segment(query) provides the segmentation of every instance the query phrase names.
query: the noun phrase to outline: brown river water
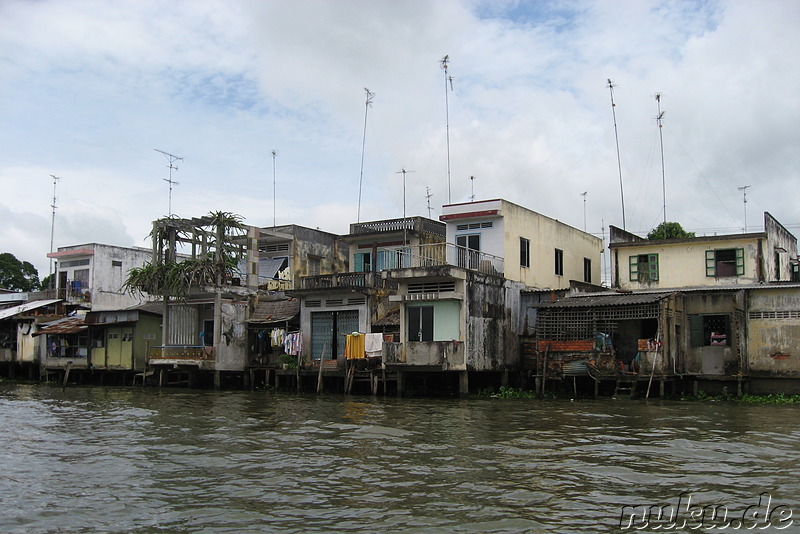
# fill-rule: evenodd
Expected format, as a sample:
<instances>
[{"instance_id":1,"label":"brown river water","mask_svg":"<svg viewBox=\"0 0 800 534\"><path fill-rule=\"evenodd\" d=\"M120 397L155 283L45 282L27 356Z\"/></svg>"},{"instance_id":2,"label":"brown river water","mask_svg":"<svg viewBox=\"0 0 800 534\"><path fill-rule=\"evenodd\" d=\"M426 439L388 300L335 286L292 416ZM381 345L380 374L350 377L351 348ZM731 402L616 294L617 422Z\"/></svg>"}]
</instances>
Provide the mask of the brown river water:
<instances>
[{"instance_id":1,"label":"brown river water","mask_svg":"<svg viewBox=\"0 0 800 534\"><path fill-rule=\"evenodd\" d=\"M0 383L0 533L101 532L315 533L332 532L407 533L503 533L665 531L680 532L753 531L800 532L800 407L710 402L605 400L415 399L301 395L271 392L224 392L145 388L90 388ZM663 513L644 517L645 506Z\"/></svg>"}]
</instances>

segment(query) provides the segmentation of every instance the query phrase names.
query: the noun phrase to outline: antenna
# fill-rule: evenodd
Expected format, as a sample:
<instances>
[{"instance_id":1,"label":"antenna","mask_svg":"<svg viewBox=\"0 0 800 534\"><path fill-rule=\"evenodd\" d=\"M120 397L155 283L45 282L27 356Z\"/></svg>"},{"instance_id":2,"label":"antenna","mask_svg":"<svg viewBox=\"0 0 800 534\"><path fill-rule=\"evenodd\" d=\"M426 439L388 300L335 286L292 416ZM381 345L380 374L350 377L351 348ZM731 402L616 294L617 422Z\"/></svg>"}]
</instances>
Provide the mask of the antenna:
<instances>
[{"instance_id":1,"label":"antenna","mask_svg":"<svg viewBox=\"0 0 800 534\"><path fill-rule=\"evenodd\" d=\"M53 179L53 201L51 206L52 208L51 233L50 246L50 253L53 254L54 240L54 226L57 204L56 189L57 181L61 179L61 178L51 174L50 175ZM50 269L49 274L51 278L50 282L51 284L51 288L55 288L53 273L53 258L50 258Z\"/></svg>"},{"instance_id":2,"label":"antenna","mask_svg":"<svg viewBox=\"0 0 800 534\"><path fill-rule=\"evenodd\" d=\"M475 178L474 176L470 176L471 186L471 192L470 201L473 202L474 202L475 198L474 189L474 182Z\"/></svg>"},{"instance_id":3,"label":"antenna","mask_svg":"<svg viewBox=\"0 0 800 534\"><path fill-rule=\"evenodd\" d=\"M580 194L583 198L583 204L584 232L588 231L587 230L586 215L586 199L588 191L586 191Z\"/></svg>"},{"instance_id":4,"label":"antenna","mask_svg":"<svg viewBox=\"0 0 800 534\"><path fill-rule=\"evenodd\" d=\"M655 97L658 107L658 114L656 118L659 130L661 154L662 178L662 185L664 226L665 238L666 236L666 223L667 222L666 205L665 170L664 159L663 134L663 125L662 120L665 112L661 110L660 104L662 95L661 93L656 93Z\"/></svg>"},{"instance_id":5,"label":"antenna","mask_svg":"<svg viewBox=\"0 0 800 534\"><path fill-rule=\"evenodd\" d=\"M626 230L625 216L623 183L621 167L618 132L615 110L615 104L614 100L613 89L616 86L609 77L607 87L609 88L611 97L612 114L613 118L616 145L616 149L618 164L622 210L622 220L623 230Z\"/></svg>"},{"instance_id":6,"label":"antenna","mask_svg":"<svg viewBox=\"0 0 800 534\"><path fill-rule=\"evenodd\" d=\"M366 139L367 119L368 111L372 103L375 93L371 92L368 88L364 88L366 94L364 122L362 145L361 164L359 187L359 189L357 219L357 223L360 222L360 211L364 164L365 144Z\"/></svg>"},{"instance_id":7,"label":"antenna","mask_svg":"<svg viewBox=\"0 0 800 534\"><path fill-rule=\"evenodd\" d=\"M173 169L177 171L178 167L173 164L177 161L182 161L183 158L158 149L154 149L154 150L163 154L167 158L169 163L168 168L170 169L169 174L169 178L163 180L169 182L169 193L168 216L171 217L172 215L171 206L171 202L173 185L179 185L179 182L172 180L172 173Z\"/></svg>"},{"instance_id":8,"label":"antenna","mask_svg":"<svg viewBox=\"0 0 800 534\"><path fill-rule=\"evenodd\" d=\"M276 197L276 159L277 151L274 149L271 151L273 163L273 227L277 226L276 225L276 206L277 202Z\"/></svg>"},{"instance_id":9,"label":"antenna","mask_svg":"<svg viewBox=\"0 0 800 534\"><path fill-rule=\"evenodd\" d=\"M744 218L744 233L747 233L747 214L746 205L747 203L746 190L752 186L749 185L737 187L738 190L742 191L743 195Z\"/></svg>"},{"instance_id":10,"label":"antenna","mask_svg":"<svg viewBox=\"0 0 800 534\"><path fill-rule=\"evenodd\" d=\"M451 91L453 90L452 83L453 78L448 73L449 55L445 55L440 61L441 66L444 72L445 86L446 116L446 140L447 162L447 175L448 197L448 203L451 203L451 197L450 180L451 176L450 159L450 148L449 125L449 110L448 87L448 83Z\"/></svg>"},{"instance_id":11,"label":"antenna","mask_svg":"<svg viewBox=\"0 0 800 534\"><path fill-rule=\"evenodd\" d=\"M426 196L427 202L428 218L431 219L431 210L430 199L433 195L430 192L430 188L426 186Z\"/></svg>"},{"instance_id":12,"label":"antenna","mask_svg":"<svg viewBox=\"0 0 800 534\"><path fill-rule=\"evenodd\" d=\"M403 174L403 223L404 239L403 246L407 245L407 225L405 220L406 218L406 174L416 172L414 171L408 171L404 168L394 174Z\"/></svg>"}]
</instances>

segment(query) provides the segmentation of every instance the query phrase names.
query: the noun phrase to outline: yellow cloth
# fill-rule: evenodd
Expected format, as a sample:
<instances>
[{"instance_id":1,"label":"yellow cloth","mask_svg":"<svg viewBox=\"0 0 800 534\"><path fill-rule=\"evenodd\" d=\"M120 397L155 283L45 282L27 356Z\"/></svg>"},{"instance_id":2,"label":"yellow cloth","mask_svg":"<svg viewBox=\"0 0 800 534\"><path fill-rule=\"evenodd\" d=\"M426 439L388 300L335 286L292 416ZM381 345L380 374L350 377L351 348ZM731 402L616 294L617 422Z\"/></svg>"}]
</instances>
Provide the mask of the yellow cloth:
<instances>
[{"instance_id":1,"label":"yellow cloth","mask_svg":"<svg viewBox=\"0 0 800 534\"><path fill-rule=\"evenodd\" d=\"M345 357L347 359L354 359L365 358L365 336L357 333L346 336Z\"/></svg>"}]
</instances>

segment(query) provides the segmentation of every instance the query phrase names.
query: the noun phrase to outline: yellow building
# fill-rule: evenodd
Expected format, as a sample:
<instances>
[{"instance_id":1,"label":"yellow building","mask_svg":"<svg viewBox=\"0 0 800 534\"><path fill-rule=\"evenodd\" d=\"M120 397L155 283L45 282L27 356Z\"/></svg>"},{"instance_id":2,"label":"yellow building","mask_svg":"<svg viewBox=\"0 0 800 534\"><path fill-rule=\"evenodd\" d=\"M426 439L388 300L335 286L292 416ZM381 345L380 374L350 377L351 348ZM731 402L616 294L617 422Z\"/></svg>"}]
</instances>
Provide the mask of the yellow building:
<instances>
[{"instance_id":1,"label":"yellow building","mask_svg":"<svg viewBox=\"0 0 800 534\"><path fill-rule=\"evenodd\" d=\"M765 215L765 230L761 232L661 240L648 240L612 226L610 243L612 279L612 286L631 290L752 284L794 280L797 275L797 239L766 211Z\"/></svg>"}]
</instances>

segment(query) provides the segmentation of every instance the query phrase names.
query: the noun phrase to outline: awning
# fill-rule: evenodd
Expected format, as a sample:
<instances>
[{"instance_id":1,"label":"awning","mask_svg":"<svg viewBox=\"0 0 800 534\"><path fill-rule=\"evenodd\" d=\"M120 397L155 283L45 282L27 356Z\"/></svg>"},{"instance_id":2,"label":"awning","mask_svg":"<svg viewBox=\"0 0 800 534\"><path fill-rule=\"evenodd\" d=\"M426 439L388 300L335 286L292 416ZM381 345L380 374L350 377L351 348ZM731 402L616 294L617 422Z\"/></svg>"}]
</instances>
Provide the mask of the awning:
<instances>
[{"instance_id":1,"label":"awning","mask_svg":"<svg viewBox=\"0 0 800 534\"><path fill-rule=\"evenodd\" d=\"M56 303L61 301L61 299L53 299L49 300L41 300L33 301L22 304L1 310L0 311L0 320L8 318L29 311Z\"/></svg>"},{"instance_id":2,"label":"awning","mask_svg":"<svg viewBox=\"0 0 800 534\"><path fill-rule=\"evenodd\" d=\"M285 269L288 265L288 258L284 257L279 258L267 258L259 260L259 278L275 279L278 272Z\"/></svg>"},{"instance_id":3,"label":"awning","mask_svg":"<svg viewBox=\"0 0 800 534\"><path fill-rule=\"evenodd\" d=\"M248 323L253 324L272 324L285 322L290 320L297 316L300 310L300 299L285 299L287 300L265 301L257 303Z\"/></svg>"}]
</instances>

